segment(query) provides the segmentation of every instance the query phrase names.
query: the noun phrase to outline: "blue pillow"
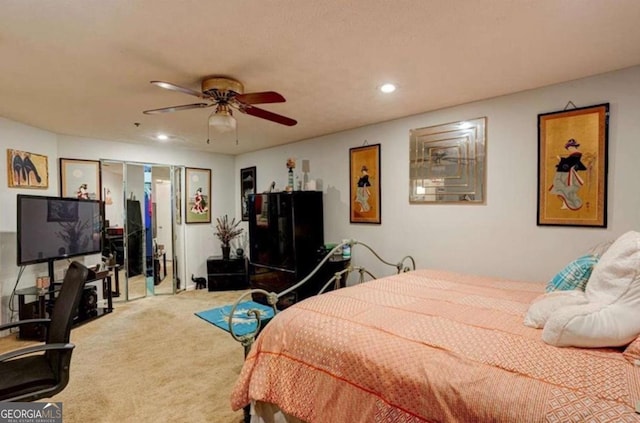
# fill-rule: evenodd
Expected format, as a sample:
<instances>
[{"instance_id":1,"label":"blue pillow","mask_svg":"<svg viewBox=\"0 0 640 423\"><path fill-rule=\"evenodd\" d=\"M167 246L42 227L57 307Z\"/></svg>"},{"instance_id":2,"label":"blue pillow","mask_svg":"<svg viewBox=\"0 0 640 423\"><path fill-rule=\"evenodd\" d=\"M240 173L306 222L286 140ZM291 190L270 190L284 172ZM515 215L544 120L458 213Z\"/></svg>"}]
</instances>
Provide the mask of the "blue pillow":
<instances>
[{"instance_id":1,"label":"blue pillow","mask_svg":"<svg viewBox=\"0 0 640 423\"><path fill-rule=\"evenodd\" d=\"M560 290L574 290L578 289L584 291L589 278L593 269L599 259L596 255L585 255L575 260L570 263L549 281L546 288L546 292L550 292Z\"/></svg>"}]
</instances>

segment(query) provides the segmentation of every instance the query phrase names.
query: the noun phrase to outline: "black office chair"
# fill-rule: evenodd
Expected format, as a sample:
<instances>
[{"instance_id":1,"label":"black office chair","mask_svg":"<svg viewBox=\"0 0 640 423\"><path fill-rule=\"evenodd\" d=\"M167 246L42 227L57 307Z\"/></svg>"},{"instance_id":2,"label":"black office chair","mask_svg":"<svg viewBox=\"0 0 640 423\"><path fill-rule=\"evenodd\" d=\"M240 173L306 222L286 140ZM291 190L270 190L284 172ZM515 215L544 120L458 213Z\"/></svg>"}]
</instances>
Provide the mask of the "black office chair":
<instances>
[{"instance_id":1,"label":"black office chair","mask_svg":"<svg viewBox=\"0 0 640 423\"><path fill-rule=\"evenodd\" d=\"M31 319L15 322L0 326L0 331L27 324L43 324L47 329L46 343L36 345L5 353L0 355L0 401L16 401L25 402L51 397L64 389L69 381L69 373L72 351L75 345L69 342L71 327L79 305L82 293L88 274L88 269L83 265L74 261L69 265L59 293L54 304L51 319Z\"/></svg>"}]
</instances>

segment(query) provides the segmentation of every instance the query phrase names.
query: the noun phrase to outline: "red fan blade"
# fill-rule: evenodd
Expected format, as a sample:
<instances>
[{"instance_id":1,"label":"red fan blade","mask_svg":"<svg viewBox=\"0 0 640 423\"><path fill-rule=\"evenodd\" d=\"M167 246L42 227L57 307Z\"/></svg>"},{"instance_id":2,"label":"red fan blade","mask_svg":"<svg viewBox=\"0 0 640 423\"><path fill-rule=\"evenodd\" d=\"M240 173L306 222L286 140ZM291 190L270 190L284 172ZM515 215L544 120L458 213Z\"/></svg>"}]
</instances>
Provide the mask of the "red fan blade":
<instances>
[{"instance_id":1,"label":"red fan blade","mask_svg":"<svg viewBox=\"0 0 640 423\"><path fill-rule=\"evenodd\" d=\"M285 98L280 94L276 92L272 91L268 91L264 92L259 92L240 94L235 95L235 99L242 103L249 104L256 104L275 103L286 102Z\"/></svg>"},{"instance_id":2,"label":"red fan blade","mask_svg":"<svg viewBox=\"0 0 640 423\"><path fill-rule=\"evenodd\" d=\"M255 107L254 106L246 105L247 106L240 107L239 110L244 113L257 117L272 121L281 124L288 126L293 126L297 124L296 120Z\"/></svg>"},{"instance_id":3,"label":"red fan blade","mask_svg":"<svg viewBox=\"0 0 640 423\"><path fill-rule=\"evenodd\" d=\"M176 85L168 82L160 81L150 81L150 83L165 89L181 92L186 94L195 96L201 98L207 98L203 93L187 88Z\"/></svg>"},{"instance_id":4,"label":"red fan blade","mask_svg":"<svg viewBox=\"0 0 640 423\"><path fill-rule=\"evenodd\" d=\"M149 110L143 111L144 114L158 114L178 111L191 109L204 108L213 106L215 104L197 103L193 103L195 104L190 104L177 106L173 106L164 108Z\"/></svg>"}]
</instances>

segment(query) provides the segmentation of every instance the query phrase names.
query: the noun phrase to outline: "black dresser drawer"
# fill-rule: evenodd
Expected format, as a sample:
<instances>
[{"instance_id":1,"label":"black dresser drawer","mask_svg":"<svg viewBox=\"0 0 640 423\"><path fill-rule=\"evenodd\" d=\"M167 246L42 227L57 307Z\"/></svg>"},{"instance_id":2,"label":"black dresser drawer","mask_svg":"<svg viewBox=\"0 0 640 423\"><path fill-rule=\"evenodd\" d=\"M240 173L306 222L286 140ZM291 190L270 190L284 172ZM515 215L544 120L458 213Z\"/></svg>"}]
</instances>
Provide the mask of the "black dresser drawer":
<instances>
[{"instance_id":1,"label":"black dresser drawer","mask_svg":"<svg viewBox=\"0 0 640 423\"><path fill-rule=\"evenodd\" d=\"M207 259L207 279L209 291L226 290L237 290L246 288L248 286L247 263L246 258L233 258L226 260L221 257L212 256Z\"/></svg>"}]
</instances>

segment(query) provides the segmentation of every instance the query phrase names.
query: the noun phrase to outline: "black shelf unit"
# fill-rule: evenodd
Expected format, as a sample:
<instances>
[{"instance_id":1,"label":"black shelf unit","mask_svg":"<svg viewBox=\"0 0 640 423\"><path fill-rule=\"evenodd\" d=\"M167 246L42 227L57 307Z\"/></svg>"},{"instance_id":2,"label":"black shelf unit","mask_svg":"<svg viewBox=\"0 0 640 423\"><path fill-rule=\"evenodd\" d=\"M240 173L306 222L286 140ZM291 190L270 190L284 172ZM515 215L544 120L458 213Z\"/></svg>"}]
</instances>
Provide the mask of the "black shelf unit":
<instances>
[{"instance_id":1,"label":"black shelf unit","mask_svg":"<svg viewBox=\"0 0 640 423\"><path fill-rule=\"evenodd\" d=\"M101 277L91 278L86 281L77 312L74 318L74 326L85 323L109 313L113 312L111 273ZM62 283L57 281L52 287L43 290L33 287L16 290L18 300L19 320L49 318ZM39 324L30 324L20 327L19 339L28 339L44 340L47 330ZM97 303L98 289L102 290L103 300L107 300L106 307L99 307ZM34 300L27 302L26 298L34 298Z\"/></svg>"},{"instance_id":2,"label":"black shelf unit","mask_svg":"<svg viewBox=\"0 0 640 423\"><path fill-rule=\"evenodd\" d=\"M249 274L251 288L258 288L273 292L280 292L290 287L310 273L318 263L318 251L322 250L324 245L323 204L322 191L294 191L273 193L251 194L248 199L250 255ZM280 299L278 307L282 309L302 299L316 294L322 283L318 279ZM262 294L253 294L253 299L258 302L267 303Z\"/></svg>"},{"instance_id":3,"label":"black shelf unit","mask_svg":"<svg viewBox=\"0 0 640 423\"><path fill-rule=\"evenodd\" d=\"M247 268L247 260L243 257L232 257L226 260L221 256L210 256L207 260L207 285L208 291L231 290L245 289L248 285Z\"/></svg>"}]
</instances>

